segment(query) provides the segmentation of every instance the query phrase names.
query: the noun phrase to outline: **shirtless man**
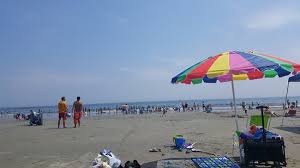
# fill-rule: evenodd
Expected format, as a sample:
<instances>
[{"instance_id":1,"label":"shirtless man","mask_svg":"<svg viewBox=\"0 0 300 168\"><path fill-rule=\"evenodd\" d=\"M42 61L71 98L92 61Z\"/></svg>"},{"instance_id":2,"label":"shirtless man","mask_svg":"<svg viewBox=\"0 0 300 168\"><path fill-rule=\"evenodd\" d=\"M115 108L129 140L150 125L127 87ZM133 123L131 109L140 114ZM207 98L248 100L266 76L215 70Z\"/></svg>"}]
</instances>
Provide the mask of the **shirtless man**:
<instances>
[{"instance_id":1,"label":"shirtless man","mask_svg":"<svg viewBox=\"0 0 300 168\"><path fill-rule=\"evenodd\" d=\"M83 110L83 105L81 101L80 102L80 97L77 97L77 99L74 103L73 105L73 109L72 109L74 116L73 114L74 118L74 128L76 128L77 127L77 123L78 123L78 127L81 127L80 126L80 121Z\"/></svg>"}]
</instances>

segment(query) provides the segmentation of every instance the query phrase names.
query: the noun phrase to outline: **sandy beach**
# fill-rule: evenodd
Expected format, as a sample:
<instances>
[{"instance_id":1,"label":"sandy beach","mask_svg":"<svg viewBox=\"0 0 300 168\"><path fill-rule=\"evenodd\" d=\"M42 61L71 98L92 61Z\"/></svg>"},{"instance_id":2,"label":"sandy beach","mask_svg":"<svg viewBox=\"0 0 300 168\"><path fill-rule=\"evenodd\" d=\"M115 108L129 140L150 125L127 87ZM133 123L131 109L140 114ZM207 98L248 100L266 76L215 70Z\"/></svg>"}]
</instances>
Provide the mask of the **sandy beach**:
<instances>
[{"instance_id":1,"label":"sandy beach","mask_svg":"<svg viewBox=\"0 0 300 168\"><path fill-rule=\"evenodd\" d=\"M138 160L145 167L153 167L158 160L170 158L184 158L210 155L205 153L190 153L180 152L171 148L172 142L172 137L176 134L183 134L189 143L198 142L195 147L209 153L232 156L232 134L235 129L234 119L231 117L232 113L214 113L192 112L178 113L168 112L166 117L160 117L160 113L155 114L135 115L122 115L102 116L83 119L81 127L76 129L72 127L72 121L67 119L67 129L57 129L57 121L53 120L46 120L44 126L26 126L25 121L3 120L0 123L0 159L1 167L12 168L30 168L47 167L51 168L62 167L73 167L80 168L91 167L91 163L99 151L105 148L110 149L121 159L123 164L128 160ZM271 127L271 131L282 135L285 139L288 167L293 168L300 167L300 145L299 118L286 118L284 127L280 128L281 118L272 118ZM244 128L246 124L246 118L239 118L239 122L240 128ZM151 153L148 150L155 147L163 151Z\"/></svg>"},{"instance_id":2,"label":"sandy beach","mask_svg":"<svg viewBox=\"0 0 300 168\"><path fill-rule=\"evenodd\" d=\"M23 1L7 0L0 0L0 125L0 168L170 168L200 168L204 167L239 168L260 166L259 168L275 167L300 168L300 37L300 1L267 1L251 0L246 1L156 0L147 1L139 0L116 1L106 0L82 1L50 0L46 1L30 0ZM275 117L267 117L263 118L261 112ZM286 116L282 125L282 116Z\"/></svg>"}]
</instances>

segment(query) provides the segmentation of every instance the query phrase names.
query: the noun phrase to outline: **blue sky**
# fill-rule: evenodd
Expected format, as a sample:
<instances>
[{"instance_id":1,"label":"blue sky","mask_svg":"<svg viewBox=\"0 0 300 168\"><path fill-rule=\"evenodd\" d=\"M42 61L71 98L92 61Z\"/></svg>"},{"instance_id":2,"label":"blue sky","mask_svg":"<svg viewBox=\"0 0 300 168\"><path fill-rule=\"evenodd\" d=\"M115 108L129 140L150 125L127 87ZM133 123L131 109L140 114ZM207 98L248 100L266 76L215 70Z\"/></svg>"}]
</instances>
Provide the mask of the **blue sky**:
<instances>
[{"instance_id":1,"label":"blue sky","mask_svg":"<svg viewBox=\"0 0 300 168\"><path fill-rule=\"evenodd\" d=\"M0 1L0 58L0 107L15 106L51 105L56 103L60 96L66 96L69 101L73 101L77 95L81 96L84 102L91 103L138 101L221 98L231 98L231 83L194 85L170 85L171 78L187 67L207 57L229 50L255 50L285 58L300 63L300 10L300 3L296 1L246 1L202 1L194 0L188 1L162 0L143 1L137 0L119 1L115 0L91 1L57 0L41 1L37 0L19 1ZM284 95L287 78L250 81L241 81L236 83L237 97L278 96ZM300 95L300 91L297 85L291 85L291 95Z\"/></svg>"}]
</instances>

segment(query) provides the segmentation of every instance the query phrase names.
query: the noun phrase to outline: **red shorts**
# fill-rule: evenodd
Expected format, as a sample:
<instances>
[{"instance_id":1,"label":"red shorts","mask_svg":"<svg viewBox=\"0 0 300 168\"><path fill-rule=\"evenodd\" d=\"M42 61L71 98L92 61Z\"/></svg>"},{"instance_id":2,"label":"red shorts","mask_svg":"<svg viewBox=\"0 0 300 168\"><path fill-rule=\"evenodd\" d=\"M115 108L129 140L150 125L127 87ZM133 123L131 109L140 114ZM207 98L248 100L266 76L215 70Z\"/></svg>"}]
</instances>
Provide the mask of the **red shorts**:
<instances>
[{"instance_id":1,"label":"red shorts","mask_svg":"<svg viewBox=\"0 0 300 168\"><path fill-rule=\"evenodd\" d=\"M74 119L76 120L80 120L81 118L81 112L75 112L74 115Z\"/></svg>"},{"instance_id":2,"label":"red shorts","mask_svg":"<svg viewBox=\"0 0 300 168\"><path fill-rule=\"evenodd\" d=\"M63 118L61 119L66 120L66 113L59 113L59 119Z\"/></svg>"}]
</instances>

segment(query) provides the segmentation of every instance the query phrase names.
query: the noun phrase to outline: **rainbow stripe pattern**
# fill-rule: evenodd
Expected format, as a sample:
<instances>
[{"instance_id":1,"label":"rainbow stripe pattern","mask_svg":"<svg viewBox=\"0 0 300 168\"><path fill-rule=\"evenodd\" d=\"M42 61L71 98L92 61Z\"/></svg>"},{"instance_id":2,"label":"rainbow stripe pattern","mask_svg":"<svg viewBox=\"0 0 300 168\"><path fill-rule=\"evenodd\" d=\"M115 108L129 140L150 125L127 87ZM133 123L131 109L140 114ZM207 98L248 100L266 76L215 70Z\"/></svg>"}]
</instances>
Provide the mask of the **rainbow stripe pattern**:
<instances>
[{"instance_id":1,"label":"rainbow stripe pattern","mask_svg":"<svg viewBox=\"0 0 300 168\"><path fill-rule=\"evenodd\" d=\"M198 84L203 82L206 83L226 82L236 80L251 80L264 78L283 77L288 75L292 73L295 74L300 71L300 64L285 60L274 56L254 52L228 51L215 56L207 58L206 60L199 62L187 69L177 75L178 76L173 77L171 83Z\"/></svg>"}]
</instances>

